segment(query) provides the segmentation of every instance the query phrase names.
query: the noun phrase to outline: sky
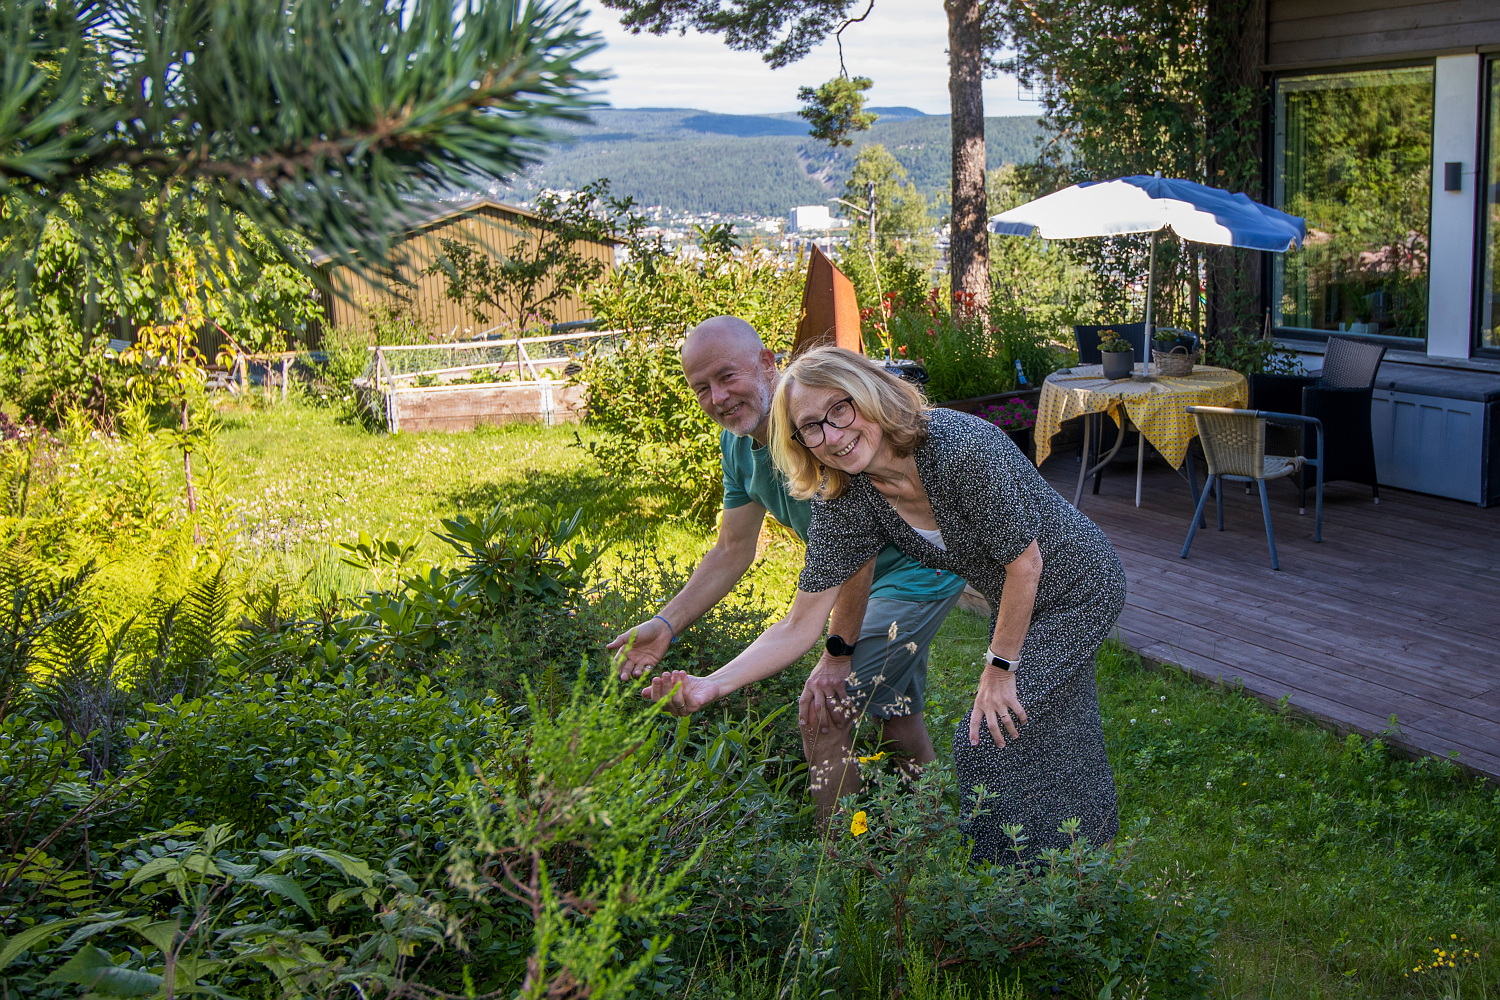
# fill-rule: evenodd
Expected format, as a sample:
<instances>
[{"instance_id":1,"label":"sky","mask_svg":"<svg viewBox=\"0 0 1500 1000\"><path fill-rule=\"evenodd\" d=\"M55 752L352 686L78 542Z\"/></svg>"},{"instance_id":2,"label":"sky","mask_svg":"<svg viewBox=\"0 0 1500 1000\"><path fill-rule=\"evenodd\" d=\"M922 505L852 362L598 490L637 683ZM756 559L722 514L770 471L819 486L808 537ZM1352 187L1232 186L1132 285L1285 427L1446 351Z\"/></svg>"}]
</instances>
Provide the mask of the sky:
<instances>
[{"instance_id":1,"label":"sky","mask_svg":"<svg viewBox=\"0 0 1500 1000\"><path fill-rule=\"evenodd\" d=\"M585 64L588 68L612 70L615 77L600 84L599 95L616 108L666 107L695 109L726 114L757 114L798 110L797 89L802 86L816 86L839 74L837 47L830 39L800 61L777 71L769 68L758 54L730 50L719 35L631 35L619 25L619 13L603 7L597 0L584 0L588 28L606 40L605 50ZM878 0L868 20L851 26L843 34L845 64L850 75L870 77L875 84L867 94L868 106L908 106L930 114L948 114L946 24L941 0ZM1040 104L1019 100L1015 78L1006 77L984 82L985 111L988 116L1040 115Z\"/></svg>"}]
</instances>

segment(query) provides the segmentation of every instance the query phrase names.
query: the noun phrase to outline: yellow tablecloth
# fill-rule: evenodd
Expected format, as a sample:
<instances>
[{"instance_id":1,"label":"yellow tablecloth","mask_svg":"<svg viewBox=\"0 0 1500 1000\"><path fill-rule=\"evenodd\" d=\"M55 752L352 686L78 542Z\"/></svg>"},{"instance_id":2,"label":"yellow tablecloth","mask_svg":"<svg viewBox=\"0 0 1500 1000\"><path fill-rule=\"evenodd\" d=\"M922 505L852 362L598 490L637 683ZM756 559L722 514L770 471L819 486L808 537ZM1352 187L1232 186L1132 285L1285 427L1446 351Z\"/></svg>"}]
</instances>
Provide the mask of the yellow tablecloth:
<instances>
[{"instance_id":1,"label":"yellow tablecloth","mask_svg":"<svg viewBox=\"0 0 1500 1000\"><path fill-rule=\"evenodd\" d=\"M1233 370L1198 365L1191 375L1178 377L1154 377L1151 381L1104 380L1101 365L1077 366L1069 373L1054 373L1045 380L1038 409L1035 437L1038 466L1050 455L1051 441L1063 421L1089 413L1109 412L1119 425L1121 406L1148 441L1174 468L1183 465L1188 445L1197 432L1192 416L1185 409L1195 404L1243 408L1248 398L1246 378Z\"/></svg>"}]
</instances>

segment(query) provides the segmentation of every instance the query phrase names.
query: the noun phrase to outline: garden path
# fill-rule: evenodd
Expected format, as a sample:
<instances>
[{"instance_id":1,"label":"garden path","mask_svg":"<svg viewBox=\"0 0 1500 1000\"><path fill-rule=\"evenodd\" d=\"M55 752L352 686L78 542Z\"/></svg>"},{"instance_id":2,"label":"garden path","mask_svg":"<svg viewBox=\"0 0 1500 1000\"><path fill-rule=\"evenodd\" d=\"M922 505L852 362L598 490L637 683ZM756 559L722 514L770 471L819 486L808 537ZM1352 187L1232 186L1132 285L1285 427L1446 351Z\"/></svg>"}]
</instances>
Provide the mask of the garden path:
<instances>
[{"instance_id":1,"label":"garden path","mask_svg":"<svg viewBox=\"0 0 1500 1000\"><path fill-rule=\"evenodd\" d=\"M1212 503L1187 560L1178 557L1193 508L1186 482L1159 462L1148 466L1141 508L1133 506L1134 461L1106 473L1098 496L1085 492L1081 509L1109 535L1126 568L1130 594L1119 624L1122 639L1146 659L1180 665L1202 680L1235 685L1268 702L1287 697L1292 708L1335 730L1380 737L1406 753L1450 756L1467 769L1500 781L1500 507L1488 508L1386 488L1375 506L1366 487L1334 482L1326 488L1323 544L1312 542L1312 513L1299 518L1294 487L1285 482L1268 484L1282 570L1271 571L1257 497L1234 485L1226 491L1224 534L1214 530ZM1064 496L1071 496L1078 470L1072 449L1063 449L1046 462L1042 473Z\"/></svg>"}]
</instances>

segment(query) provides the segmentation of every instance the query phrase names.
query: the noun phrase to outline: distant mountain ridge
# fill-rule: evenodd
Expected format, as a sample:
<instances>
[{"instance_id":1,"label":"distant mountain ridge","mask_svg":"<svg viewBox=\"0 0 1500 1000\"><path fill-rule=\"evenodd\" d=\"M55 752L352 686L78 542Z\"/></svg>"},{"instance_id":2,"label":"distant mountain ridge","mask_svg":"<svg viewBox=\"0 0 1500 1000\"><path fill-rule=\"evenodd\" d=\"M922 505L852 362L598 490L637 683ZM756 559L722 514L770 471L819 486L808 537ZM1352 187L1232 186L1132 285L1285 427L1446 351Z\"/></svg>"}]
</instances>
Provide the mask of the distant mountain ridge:
<instances>
[{"instance_id":1,"label":"distant mountain ridge","mask_svg":"<svg viewBox=\"0 0 1500 1000\"><path fill-rule=\"evenodd\" d=\"M794 113L731 116L692 109L604 109L593 113L593 122L568 126L570 142L554 147L543 162L497 194L510 200L529 198L543 188L575 188L599 177L608 177L616 194L633 196L639 204L683 212L781 216L799 204L822 204L840 194L859 149L870 143L883 143L907 170L918 189L930 196L946 194L950 179L950 141L947 115L928 115L911 107L870 108L881 116L871 130L857 136L854 148L835 151L806 135L807 124ZM988 166L1033 161L1043 132L1034 117L986 118Z\"/></svg>"}]
</instances>

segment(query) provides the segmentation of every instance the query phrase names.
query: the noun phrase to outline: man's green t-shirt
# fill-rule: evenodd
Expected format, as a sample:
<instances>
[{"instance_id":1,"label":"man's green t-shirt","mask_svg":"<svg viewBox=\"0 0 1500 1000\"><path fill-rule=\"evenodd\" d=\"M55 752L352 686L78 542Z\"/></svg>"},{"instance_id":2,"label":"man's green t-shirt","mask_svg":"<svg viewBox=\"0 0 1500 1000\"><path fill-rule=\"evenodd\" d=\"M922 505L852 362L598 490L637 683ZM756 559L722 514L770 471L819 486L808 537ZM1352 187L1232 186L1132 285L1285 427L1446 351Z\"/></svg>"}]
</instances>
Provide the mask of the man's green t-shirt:
<instances>
[{"instance_id":1,"label":"man's green t-shirt","mask_svg":"<svg viewBox=\"0 0 1500 1000\"><path fill-rule=\"evenodd\" d=\"M728 510L753 502L762 505L779 521L797 533L805 542L811 515L811 502L793 499L786 491L785 482L773 467L768 448L757 446L752 438L737 436L726 430L721 433L724 509ZM895 548L887 546L877 556L870 596L912 602L931 602L943 600L964 588L964 581L953 574L923 566Z\"/></svg>"}]
</instances>

